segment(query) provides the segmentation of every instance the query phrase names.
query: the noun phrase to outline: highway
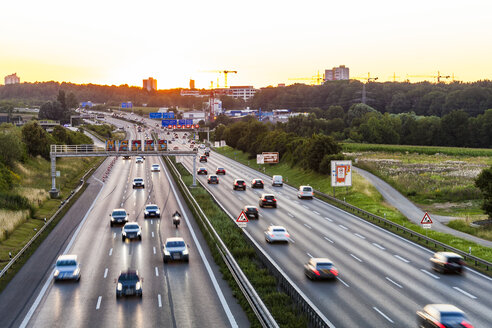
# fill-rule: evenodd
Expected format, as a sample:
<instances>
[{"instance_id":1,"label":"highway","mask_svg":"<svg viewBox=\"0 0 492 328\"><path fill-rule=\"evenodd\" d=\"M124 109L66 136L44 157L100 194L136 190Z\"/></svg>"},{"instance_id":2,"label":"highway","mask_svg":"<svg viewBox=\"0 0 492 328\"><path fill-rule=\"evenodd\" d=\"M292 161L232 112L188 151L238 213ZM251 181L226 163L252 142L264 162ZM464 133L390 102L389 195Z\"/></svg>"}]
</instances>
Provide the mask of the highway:
<instances>
[{"instance_id":1,"label":"highway","mask_svg":"<svg viewBox=\"0 0 492 328\"><path fill-rule=\"evenodd\" d=\"M273 193L278 201L278 209L259 209L260 217L258 221L250 221L246 229L284 271L336 327L411 327L416 325L416 311L430 303L451 303L462 309L476 327L491 327L492 319L492 279L468 268L463 276L438 274L431 269L429 260L433 252L319 200L299 200L296 196L296 190L289 186L271 187L271 178L212 151L207 163L197 163L197 167L205 166L210 174L214 174L217 167L224 167L228 174L221 176L219 185L207 185L205 176L201 174L198 178L232 216L237 217L245 204L258 206L258 199L262 192ZM328 257L334 262L340 273L335 282L312 282L303 274L303 266L310 257ZM287 245L270 245L265 242L264 231L270 225L284 225L290 234L292 241ZM232 185L235 178L244 178L248 184L247 191L234 191ZM266 189L250 189L250 181L254 178L263 178ZM183 162L190 172L193 166L190 158L183 158Z\"/></svg>"},{"instance_id":2,"label":"highway","mask_svg":"<svg viewBox=\"0 0 492 328\"><path fill-rule=\"evenodd\" d=\"M24 267L16 277L29 277L29 271L38 266L46 266L45 273L35 279L39 282L35 292L18 301L15 318L5 324L11 327L47 327L58 326L89 327L154 327L158 326L173 327L249 327L249 322L220 273L192 216L159 157L148 156L143 163L137 164L134 157L128 160L120 158L115 162L110 175L104 182L97 178L92 178L92 186L99 185L99 190L92 188L93 201L89 209L81 213L79 229L72 234L65 231L66 237L62 244L49 245L51 234L42 246L56 248L49 263L36 263L35 253L28 266ZM55 258L64 252L71 254L76 254L81 265L81 278L79 282L54 282L52 278ZM128 268L137 269L143 279L143 298L133 297L116 299L116 279L121 271ZM142 241L121 241L121 226L109 227L111 209L123 207L129 214L129 222L137 221L142 226ZM167 237L182 236L190 249L190 263L171 262L163 265L161 247ZM143 209L147 203L155 203L161 208L161 219L143 219ZM21 293L23 281L19 280L8 286L2 295ZM176 209L184 215L178 230L171 224L171 215ZM144 177L146 189L132 189L133 177ZM138 138L144 139L143 133L137 133L132 124L127 130L130 139ZM161 172L150 172L151 164L161 164Z\"/></svg>"}]
</instances>

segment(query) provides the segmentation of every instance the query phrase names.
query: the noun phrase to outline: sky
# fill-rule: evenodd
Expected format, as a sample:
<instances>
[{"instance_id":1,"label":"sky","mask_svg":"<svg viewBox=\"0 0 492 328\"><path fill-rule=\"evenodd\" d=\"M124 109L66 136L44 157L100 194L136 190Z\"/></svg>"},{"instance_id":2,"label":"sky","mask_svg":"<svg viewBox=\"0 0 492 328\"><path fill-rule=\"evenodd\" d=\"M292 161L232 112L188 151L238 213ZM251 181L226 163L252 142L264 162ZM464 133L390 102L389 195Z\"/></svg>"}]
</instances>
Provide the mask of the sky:
<instances>
[{"instance_id":1,"label":"sky","mask_svg":"<svg viewBox=\"0 0 492 328\"><path fill-rule=\"evenodd\" d=\"M252 85L258 88L280 83L311 82L294 78L309 78L335 66L344 65L349 66L351 77L378 77L379 81L392 80L394 73L398 81L436 80L431 77L413 78L408 75L436 76L438 71L443 75L453 75L460 81L492 80L492 27L490 23L492 0L457 1L453 0L416 0L409 2L378 0L369 1L349 0L342 1L330 0L283 1L271 0L229 1L109 0L64 1L56 0L18 0L4 2L0 6L0 77L15 73L25 82L48 81L142 86L142 78L155 77L159 89L188 87L190 78L195 79L197 88L209 88L212 80L215 87L224 87L224 74L206 71L223 70L237 70L237 74L228 74L228 85Z\"/></svg>"}]
</instances>

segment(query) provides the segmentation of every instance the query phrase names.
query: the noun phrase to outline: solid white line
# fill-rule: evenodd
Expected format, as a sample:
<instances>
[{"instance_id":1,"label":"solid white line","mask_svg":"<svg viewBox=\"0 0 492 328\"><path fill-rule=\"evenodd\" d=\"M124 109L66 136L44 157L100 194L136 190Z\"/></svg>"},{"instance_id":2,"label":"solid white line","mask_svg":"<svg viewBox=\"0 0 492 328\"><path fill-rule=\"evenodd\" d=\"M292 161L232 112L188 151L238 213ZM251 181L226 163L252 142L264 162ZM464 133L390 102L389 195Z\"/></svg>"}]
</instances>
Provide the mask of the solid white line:
<instances>
[{"instance_id":1,"label":"solid white line","mask_svg":"<svg viewBox=\"0 0 492 328\"><path fill-rule=\"evenodd\" d=\"M311 229L313 228L306 224L303 225L305 226L309 229Z\"/></svg>"},{"instance_id":2,"label":"solid white line","mask_svg":"<svg viewBox=\"0 0 492 328\"><path fill-rule=\"evenodd\" d=\"M115 239L116 235L116 233L113 233L113 239Z\"/></svg>"},{"instance_id":3,"label":"solid white line","mask_svg":"<svg viewBox=\"0 0 492 328\"><path fill-rule=\"evenodd\" d=\"M320 213L316 211L314 211L312 212L318 215L320 215Z\"/></svg>"},{"instance_id":4,"label":"solid white line","mask_svg":"<svg viewBox=\"0 0 492 328\"><path fill-rule=\"evenodd\" d=\"M309 253L306 254L311 258L313 258L313 256Z\"/></svg>"},{"instance_id":5,"label":"solid white line","mask_svg":"<svg viewBox=\"0 0 492 328\"><path fill-rule=\"evenodd\" d=\"M161 294L158 294L158 306L161 307L162 307Z\"/></svg>"},{"instance_id":6,"label":"solid white line","mask_svg":"<svg viewBox=\"0 0 492 328\"><path fill-rule=\"evenodd\" d=\"M167 169L164 170L174 195L181 211L188 226L188 228L196 245L198 251L202 259L214 287L221 303L228 318L229 322L232 327L239 327L235 319L220 287L208 261L198 240L195 233L193 228L189 221L188 217L179 198L171 179ZM159 159L164 169L165 167L161 156Z\"/></svg>"},{"instance_id":7,"label":"solid white line","mask_svg":"<svg viewBox=\"0 0 492 328\"><path fill-rule=\"evenodd\" d=\"M346 227L347 226L340 225L338 226L345 230L346 230L350 229Z\"/></svg>"},{"instance_id":8,"label":"solid white line","mask_svg":"<svg viewBox=\"0 0 492 328\"><path fill-rule=\"evenodd\" d=\"M152 232L152 238L154 238L154 232Z\"/></svg>"},{"instance_id":9,"label":"solid white line","mask_svg":"<svg viewBox=\"0 0 492 328\"><path fill-rule=\"evenodd\" d=\"M379 313L381 315L387 320L392 323L394 323L393 320L392 320L386 315L377 308L375 307L372 308Z\"/></svg>"},{"instance_id":10,"label":"solid white line","mask_svg":"<svg viewBox=\"0 0 492 328\"><path fill-rule=\"evenodd\" d=\"M294 214L293 216L289 211L288 214L291 218L294 218Z\"/></svg>"},{"instance_id":11,"label":"solid white line","mask_svg":"<svg viewBox=\"0 0 492 328\"><path fill-rule=\"evenodd\" d=\"M410 261L398 255L395 255L393 256L400 260L406 263L409 263Z\"/></svg>"},{"instance_id":12,"label":"solid white line","mask_svg":"<svg viewBox=\"0 0 492 328\"><path fill-rule=\"evenodd\" d=\"M362 262L362 260L356 256L352 254L350 254L353 258L360 262Z\"/></svg>"},{"instance_id":13,"label":"solid white line","mask_svg":"<svg viewBox=\"0 0 492 328\"><path fill-rule=\"evenodd\" d=\"M365 237L357 233L355 233L355 237L356 236L362 239L367 239Z\"/></svg>"},{"instance_id":14,"label":"solid white line","mask_svg":"<svg viewBox=\"0 0 492 328\"><path fill-rule=\"evenodd\" d=\"M454 289L473 299L476 299L477 297L463 290L458 287L453 287L453 289Z\"/></svg>"},{"instance_id":15,"label":"solid white line","mask_svg":"<svg viewBox=\"0 0 492 328\"><path fill-rule=\"evenodd\" d=\"M474 270L467 267L465 267L465 269L470 271L482 277L483 278L488 279L486 280L492 281L492 278L491 278L480 273Z\"/></svg>"},{"instance_id":16,"label":"solid white line","mask_svg":"<svg viewBox=\"0 0 492 328\"><path fill-rule=\"evenodd\" d=\"M102 298L102 296L99 296L97 301L96 310L99 310Z\"/></svg>"},{"instance_id":17,"label":"solid white line","mask_svg":"<svg viewBox=\"0 0 492 328\"><path fill-rule=\"evenodd\" d=\"M337 279L338 280L347 287L349 287L349 285L340 278L338 277L336 277Z\"/></svg>"},{"instance_id":18,"label":"solid white line","mask_svg":"<svg viewBox=\"0 0 492 328\"><path fill-rule=\"evenodd\" d=\"M436 279L440 279L440 277L435 275L431 273L426 270L422 269L419 270L426 274Z\"/></svg>"},{"instance_id":19,"label":"solid white line","mask_svg":"<svg viewBox=\"0 0 492 328\"><path fill-rule=\"evenodd\" d=\"M108 268L106 268L104 274L104 278L107 278L108 270Z\"/></svg>"},{"instance_id":20,"label":"solid white line","mask_svg":"<svg viewBox=\"0 0 492 328\"><path fill-rule=\"evenodd\" d=\"M376 243L373 243L371 244L378 248L382 250L384 250L386 249L382 246Z\"/></svg>"},{"instance_id":21,"label":"solid white line","mask_svg":"<svg viewBox=\"0 0 492 328\"><path fill-rule=\"evenodd\" d=\"M156 249L157 248L153 247L153 253L156 254Z\"/></svg>"},{"instance_id":22,"label":"solid white line","mask_svg":"<svg viewBox=\"0 0 492 328\"><path fill-rule=\"evenodd\" d=\"M325 236L324 235L324 239L330 242L330 243L334 243L332 240Z\"/></svg>"},{"instance_id":23,"label":"solid white line","mask_svg":"<svg viewBox=\"0 0 492 328\"><path fill-rule=\"evenodd\" d=\"M113 248L111 248L109 252L109 256L112 256Z\"/></svg>"},{"instance_id":24,"label":"solid white line","mask_svg":"<svg viewBox=\"0 0 492 328\"><path fill-rule=\"evenodd\" d=\"M394 281L388 277L385 278L392 283L400 288L404 288L402 286Z\"/></svg>"},{"instance_id":25,"label":"solid white line","mask_svg":"<svg viewBox=\"0 0 492 328\"><path fill-rule=\"evenodd\" d=\"M158 267L155 267L155 272L156 276L159 276L158 269Z\"/></svg>"},{"instance_id":26,"label":"solid white line","mask_svg":"<svg viewBox=\"0 0 492 328\"><path fill-rule=\"evenodd\" d=\"M330 218L326 217L324 218L330 222L332 222L334 221Z\"/></svg>"}]
</instances>

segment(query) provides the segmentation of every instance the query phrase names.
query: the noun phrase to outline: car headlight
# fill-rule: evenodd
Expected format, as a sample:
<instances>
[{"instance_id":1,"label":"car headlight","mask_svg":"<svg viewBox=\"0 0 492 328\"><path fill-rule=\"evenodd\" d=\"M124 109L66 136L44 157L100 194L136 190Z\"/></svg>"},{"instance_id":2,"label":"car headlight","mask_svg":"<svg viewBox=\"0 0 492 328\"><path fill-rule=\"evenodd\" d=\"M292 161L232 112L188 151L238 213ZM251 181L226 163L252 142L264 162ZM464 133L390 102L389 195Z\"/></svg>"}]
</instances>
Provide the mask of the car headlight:
<instances>
[{"instance_id":1,"label":"car headlight","mask_svg":"<svg viewBox=\"0 0 492 328\"><path fill-rule=\"evenodd\" d=\"M78 267L76 270L74 270L73 274L71 275L76 276L79 274L80 270Z\"/></svg>"},{"instance_id":2,"label":"car headlight","mask_svg":"<svg viewBox=\"0 0 492 328\"><path fill-rule=\"evenodd\" d=\"M126 236L126 232L124 231L122 231L122 235L125 236Z\"/></svg>"},{"instance_id":3,"label":"car headlight","mask_svg":"<svg viewBox=\"0 0 492 328\"><path fill-rule=\"evenodd\" d=\"M183 255L188 255L188 249L186 249L183 251Z\"/></svg>"},{"instance_id":4,"label":"car headlight","mask_svg":"<svg viewBox=\"0 0 492 328\"><path fill-rule=\"evenodd\" d=\"M138 281L136 284L136 290L140 290L141 288L141 283Z\"/></svg>"},{"instance_id":5,"label":"car headlight","mask_svg":"<svg viewBox=\"0 0 492 328\"><path fill-rule=\"evenodd\" d=\"M146 209L144 212L144 214L148 214L149 213Z\"/></svg>"},{"instance_id":6,"label":"car headlight","mask_svg":"<svg viewBox=\"0 0 492 328\"><path fill-rule=\"evenodd\" d=\"M169 251L165 250L164 251L165 256L166 255L170 255Z\"/></svg>"},{"instance_id":7,"label":"car headlight","mask_svg":"<svg viewBox=\"0 0 492 328\"><path fill-rule=\"evenodd\" d=\"M56 278L59 274L59 270L55 270L54 275Z\"/></svg>"},{"instance_id":8,"label":"car headlight","mask_svg":"<svg viewBox=\"0 0 492 328\"><path fill-rule=\"evenodd\" d=\"M158 210L157 209L155 213L157 214L160 214L160 211Z\"/></svg>"},{"instance_id":9,"label":"car headlight","mask_svg":"<svg viewBox=\"0 0 492 328\"><path fill-rule=\"evenodd\" d=\"M118 291L121 291L122 289L122 284L120 283L118 283L117 288Z\"/></svg>"},{"instance_id":10,"label":"car headlight","mask_svg":"<svg viewBox=\"0 0 492 328\"><path fill-rule=\"evenodd\" d=\"M140 229L138 232L137 230L137 235L140 235L141 233Z\"/></svg>"}]
</instances>

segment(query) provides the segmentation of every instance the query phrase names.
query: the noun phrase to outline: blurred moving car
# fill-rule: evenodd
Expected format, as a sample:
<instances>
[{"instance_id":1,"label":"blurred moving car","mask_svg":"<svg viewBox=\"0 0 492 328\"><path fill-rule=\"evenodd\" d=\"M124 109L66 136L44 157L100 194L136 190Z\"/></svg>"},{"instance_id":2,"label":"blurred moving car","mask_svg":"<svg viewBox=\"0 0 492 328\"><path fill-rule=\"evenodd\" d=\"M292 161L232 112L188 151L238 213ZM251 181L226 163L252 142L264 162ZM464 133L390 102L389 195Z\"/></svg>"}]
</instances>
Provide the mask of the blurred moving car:
<instances>
[{"instance_id":1,"label":"blurred moving car","mask_svg":"<svg viewBox=\"0 0 492 328\"><path fill-rule=\"evenodd\" d=\"M207 157L205 155L201 155L203 156L200 156L199 162L207 162Z\"/></svg>"},{"instance_id":2,"label":"blurred moving car","mask_svg":"<svg viewBox=\"0 0 492 328\"><path fill-rule=\"evenodd\" d=\"M202 174L207 175L208 173L205 167L199 167L197 171L197 174L200 174L198 175Z\"/></svg>"},{"instance_id":3,"label":"blurred moving car","mask_svg":"<svg viewBox=\"0 0 492 328\"><path fill-rule=\"evenodd\" d=\"M174 150L179 150L179 147L178 146L174 146L173 149Z\"/></svg>"},{"instance_id":4,"label":"blurred moving car","mask_svg":"<svg viewBox=\"0 0 492 328\"><path fill-rule=\"evenodd\" d=\"M110 225L112 228L114 224L117 223L124 223L128 222L128 215L125 209L121 208L117 209L113 209L112 213L109 215L111 218Z\"/></svg>"},{"instance_id":5,"label":"blurred moving car","mask_svg":"<svg viewBox=\"0 0 492 328\"><path fill-rule=\"evenodd\" d=\"M208 184L219 184L219 179L217 175L209 175L208 180Z\"/></svg>"},{"instance_id":6,"label":"blurred moving car","mask_svg":"<svg viewBox=\"0 0 492 328\"><path fill-rule=\"evenodd\" d=\"M161 218L160 217L160 212L159 207L155 204L147 204L144 211L144 218L153 217Z\"/></svg>"},{"instance_id":7,"label":"blurred moving car","mask_svg":"<svg viewBox=\"0 0 492 328\"><path fill-rule=\"evenodd\" d=\"M253 179L251 182L251 188L259 188L263 189L264 188L264 184L262 180L260 179Z\"/></svg>"},{"instance_id":8,"label":"blurred moving car","mask_svg":"<svg viewBox=\"0 0 492 328\"><path fill-rule=\"evenodd\" d=\"M221 167L217 167L216 172L217 176L218 174L222 174L225 175L226 173L226 172L225 168Z\"/></svg>"},{"instance_id":9,"label":"blurred moving car","mask_svg":"<svg viewBox=\"0 0 492 328\"><path fill-rule=\"evenodd\" d=\"M244 180L242 179L235 179L233 183L233 190L240 190L238 189L246 190L246 184Z\"/></svg>"},{"instance_id":10,"label":"blurred moving car","mask_svg":"<svg viewBox=\"0 0 492 328\"><path fill-rule=\"evenodd\" d=\"M264 232L265 236L265 240L269 243L278 242L289 242L289 240L290 236L286 229L282 226L269 226L267 230L265 231Z\"/></svg>"},{"instance_id":11,"label":"blurred moving car","mask_svg":"<svg viewBox=\"0 0 492 328\"><path fill-rule=\"evenodd\" d=\"M163 262L166 263L170 260L182 260L188 263L189 259L188 247L183 238L179 237L174 237L172 238L167 238L163 247L163 251L164 255L163 258Z\"/></svg>"},{"instance_id":12,"label":"blurred moving car","mask_svg":"<svg viewBox=\"0 0 492 328\"><path fill-rule=\"evenodd\" d=\"M76 255L60 255L57 260L55 265L55 269L54 276L55 281L62 280L75 280L80 281L80 267Z\"/></svg>"},{"instance_id":13,"label":"blurred moving car","mask_svg":"<svg viewBox=\"0 0 492 328\"><path fill-rule=\"evenodd\" d=\"M278 186L282 187L283 185L283 177L280 175L274 175L272 178L272 186Z\"/></svg>"},{"instance_id":14,"label":"blurred moving car","mask_svg":"<svg viewBox=\"0 0 492 328\"><path fill-rule=\"evenodd\" d=\"M250 218L258 219L259 217L258 210L256 206L250 205L246 205L243 209L244 212L247 217Z\"/></svg>"},{"instance_id":15,"label":"blurred moving car","mask_svg":"<svg viewBox=\"0 0 492 328\"><path fill-rule=\"evenodd\" d=\"M131 296L135 295L141 297L142 297L142 285L143 279L140 278L137 270L128 269L127 271L121 272L117 280L116 295L117 298L123 296Z\"/></svg>"},{"instance_id":16,"label":"blurred moving car","mask_svg":"<svg viewBox=\"0 0 492 328\"><path fill-rule=\"evenodd\" d=\"M123 158L125 160L130 159L131 156L127 155L124 155Z\"/></svg>"},{"instance_id":17,"label":"blurred moving car","mask_svg":"<svg viewBox=\"0 0 492 328\"><path fill-rule=\"evenodd\" d=\"M424 307L422 311L417 311L417 321L418 327L427 328L473 328L473 326L468 320L464 312L455 306L448 304L429 304Z\"/></svg>"},{"instance_id":18,"label":"blurred moving car","mask_svg":"<svg viewBox=\"0 0 492 328\"><path fill-rule=\"evenodd\" d=\"M126 223L122 229L122 241L126 241L126 239L137 239L142 240L141 232L141 228L138 223L134 222L128 222L130 223Z\"/></svg>"},{"instance_id":19,"label":"blurred moving car","mask_svg":"<svg viewBox=\"0 0 492 328\"><path fill-rule=\"evenodd\" d=\"M439 272L444 273L448 272L453 273L463 274L464 270L465 262L463 261L463 257L458 254L451 252L436 252L430 260L432 264L432 269Z\"/></svg>"},{"instance_id":20,"label":"blurred moving car","mask_svg":"<svg viewBox=\"0 0 492 328\"><path fill-rule=\"evenodd\" d=\"M313 188L310 186L300 186L298 191L297 193L297 197L301 199L306 198L312 199L314 195Z\"/></svg>"},{"instance_id":21,"label":"blurred moving car","mask_svg":"<svg viewBox=\"0 0 492 328\"><path fill-rule=\"evenodd\" d=\"M143 163L144 160L142 156L141 158L140 156L136 158L136 163Z\"/></svg>"},{"instance_id":22,"label":"blurred moving car","mask_svg":"<svg viewBox=\"0 0 492 328\"><path fill-rule=\"evenodd\" d=\"M133 179L133 189L138 188L145 188L144 182L143 178L138 177Z\"/></svg>"},{"instance_id":23,"label":"blurred moving car","mask_svg":"<svg viewBox=\"0 0 492 328\"><path fill-rule=\"evenodd\" d=\"M335 267L330 259L326 258L310 258L308 262L304 266L304 272L307 277L312 280L325 279L335 279L338 275L338 271Z\"/></svg>"},{"instance_id":24,"label":"blurred moving car","mask_svg":"<svg viewBox=\"0 0 492 328\"><path fill-rule=\"evenodd\" d=\"M204 153L205 156L209 157L210 155L210 151L206 150Z\"/></svg>"},{"instance_id":25,"label":"blurred moving car","mask_svg":"<svg viewBox=\"0 0 492 328\"><path fill-rule=\"evenodd\" d=\"M270 206L274 208L277 208L277 200L276 200L274 195L272 194L262 194L260 197L259 202L259 206L262 208L266 206Z\"/></svg>"},{"instance_id":26,"label":"blurred moving car","mask_svg":"<svg viewBox=\"0 0 492 328\"><path fill-rule=\"evenodd\" d=\"M154 172L160 172L160 165L158 164L153 164L151 167L151 171Z\"/></svg>"}]
</instances>

